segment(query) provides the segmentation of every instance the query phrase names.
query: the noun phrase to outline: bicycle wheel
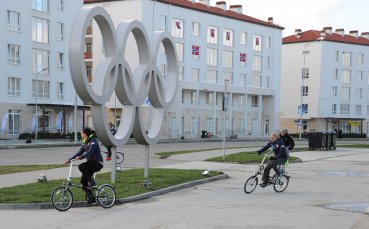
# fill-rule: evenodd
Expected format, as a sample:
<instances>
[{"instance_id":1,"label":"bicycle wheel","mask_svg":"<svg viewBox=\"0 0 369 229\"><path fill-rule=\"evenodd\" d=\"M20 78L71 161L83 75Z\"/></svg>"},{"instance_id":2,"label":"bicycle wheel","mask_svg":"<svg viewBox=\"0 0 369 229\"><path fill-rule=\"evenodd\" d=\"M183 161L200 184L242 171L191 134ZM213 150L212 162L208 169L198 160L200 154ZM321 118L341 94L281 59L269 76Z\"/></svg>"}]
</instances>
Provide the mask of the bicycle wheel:
<instances>
[{"instance_id":1,"label":"bicycle wheel","mask_svg":"<svg viewBox=\"0 0 369 229\"><path fill-rule=\"evenodd\" d=\"M114 189L111 185L105 184L99 187L96 194L96 199L100 205L104 208L110 208L115 204L116 198L116 194Z\"/></svg>"},{"instance_id":2,"label":"bicycle wheel","mask_svg":"<svg viewBox=\"0 0 369 229\"><path fill-rule=\"evenodd\" d=\"M60 211L64 211L68 210L72 206L73 202L74 199L73 194L69 188L67 190L65 187L61 186L59 187L57 187L52 193L51 198L51 202L54 208Z\"/></svg>"},{"instance_id":3,"label":"bicycle wheel","mask_svg":"<svg viewBox=\"0 0 369 229\"><path fill-rule=\"evenodd\" d=\"M274 190L278 193L282 192L287 188L289 181L289 177L285 176L287 175L282 175L280 178L275 180L274 186ZM274 178L275 175L274 175L272 180L274 180L275 176Z\"/></svg>"},{"instance_id":4,"label":"bicycle wheel","mask_svg":"<svg viewBox=\"0 0 369 229\"><path fill-rule=\"evenodd\" d=\"M116 164L119 164L123 163L124 159L124 153L120 152L116 152Z\"/></svg>"},{"instance_id":5,"label":"bicycle wheel","mask_svg":"<svg viewBox=\"0 0 369 229\"><path fill-rule=\"evenodd\" d=\"M249 177L246 181L244 187L244 191L247 195L248 194L252 193L255 189L258 183L258 179L256 175Z\"/></svg>"}]
</instances>

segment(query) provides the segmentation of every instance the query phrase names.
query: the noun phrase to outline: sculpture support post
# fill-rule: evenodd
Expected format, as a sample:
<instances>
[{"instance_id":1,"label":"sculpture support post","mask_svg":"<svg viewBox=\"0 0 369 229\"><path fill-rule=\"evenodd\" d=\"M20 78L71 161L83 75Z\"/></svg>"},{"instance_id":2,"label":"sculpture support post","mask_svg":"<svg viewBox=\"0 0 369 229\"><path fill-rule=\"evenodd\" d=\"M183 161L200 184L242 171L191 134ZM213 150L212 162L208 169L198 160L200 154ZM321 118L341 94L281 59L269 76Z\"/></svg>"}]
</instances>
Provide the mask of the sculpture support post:
<instances>
[{"instance_id":1,"label":"sculpture support post","mask_svg":"<svg viewBox=\"0 0 369 229\"><path fill-rule=\"evenodd\" d=\"M149 153L150 153L149 149L149 145L145 145L145 158L144 175L144 180L142 182L142 186L148 188L150 187L152 183L150 179L149 178Z\"/></svg>"},{"instance_id":2,"label":"sculpture support post","mask_svg":"<svg viewBox=\"0 0 369 229\"><path fill-rule=\"evenodd\" d=\"M116 157L117 147L115 146L113 146L111 150L112 150L112 161L113 167L112 165L111 179L111 183L114 184L115 184L116 180Z\"/></svg>"}]
</instances>

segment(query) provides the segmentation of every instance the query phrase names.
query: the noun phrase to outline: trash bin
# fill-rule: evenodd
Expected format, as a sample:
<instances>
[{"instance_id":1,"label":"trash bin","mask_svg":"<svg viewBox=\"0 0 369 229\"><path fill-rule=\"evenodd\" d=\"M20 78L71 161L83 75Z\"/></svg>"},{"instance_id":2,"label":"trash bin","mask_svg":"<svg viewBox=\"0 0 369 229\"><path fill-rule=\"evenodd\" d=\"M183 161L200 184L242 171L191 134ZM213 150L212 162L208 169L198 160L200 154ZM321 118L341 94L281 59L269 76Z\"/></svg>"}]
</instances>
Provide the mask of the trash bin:
<instances>
[{"instance_id":1,"label":"trash bin","mask_svg":"<svg viewBox=\"0 0 369 229\"><path fill-rule=\"evenodd\" d=\"M326 131L321 132L323 133L323 137L324 149L322 150L330 150L331 139L331 135L330 132Z\"/></svg>"},{"instance_id":2,"label":"trash bin","mask_svg":"<svg viewBox=\"0 0 369 229\"><path fill-rule=\"evenodd\" d=\"M201 138L208 138L208 132L206 130L202 130L202 133Z\"/></svg>"},{"instance_id":3,"label":"trash bin","mask_svg":"<svg viewBox=\"0 0 369 229\"><path fill-rule=\"evenodd\" d=\"M330 145L331 149L335 150L336 149L336 145L337 133L334 131L330 131L331 139Z\"/></svg>"},{"instance_id":4,"label":"trash bin","mask_svg":"<svg viewBox=\"0 0 369 229\"><path fill-rule=\"evenodd\" d=\"M323 140L323 133L321 132L312 132L308 133L308 138L309 148L313 150L315 150L322 149L325 145L325 137Z\"/></svg>"}]
</instances>

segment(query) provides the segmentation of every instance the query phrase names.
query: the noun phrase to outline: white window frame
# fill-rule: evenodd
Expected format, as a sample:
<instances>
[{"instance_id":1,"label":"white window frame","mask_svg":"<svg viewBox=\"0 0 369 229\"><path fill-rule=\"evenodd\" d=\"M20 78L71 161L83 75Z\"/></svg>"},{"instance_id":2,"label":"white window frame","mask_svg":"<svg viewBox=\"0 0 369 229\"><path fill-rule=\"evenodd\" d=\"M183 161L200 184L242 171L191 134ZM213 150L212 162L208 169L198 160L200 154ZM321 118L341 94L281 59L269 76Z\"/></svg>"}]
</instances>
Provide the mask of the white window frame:
<instances>
[{"instance_id":1,"label":"white window frame","mask_svg":"<svg viewBox=\"0 0 369 229\"><path fill-rule=\"evenodd\" d=\"M49 11L49 0L32 0L32 9L34 10L43 12L48 13Z\"/></svg>"},{"instance_id":2,"label":"white window frame","mask_svg":"<svg viewBox=\"0 0 369 229\"><path fill-rule=\"evenodd\" d=\"M337 86L333 86L332 89L332 94L335 98L337 95L338 91L338 87Z\"/></svg>"},{"instance_id":3,"label":"white window frame","mask_svg":"<svg viewBox=\"0 0 369 229\"><path fill-rule=\"evenodd\" d=\"M337 114L337 104L332 104L332 114Z\"/></svg>"},{"instance_id":4,"label":"white window frame","mask_svg":"<svg viewBox=\"0 0 369 229\"><path fill-rule=\"evenodd\" d=\"M362 97L363 93L363 88L356 88L356 98L358 99L362 99L363 95Z\"/></svg>"},{"instance_id":5,"label":"white window frame","mask_svg":"<svg viewBox=\"0 0 369 229\"><path fill-rule=\"evenodd\" d=\"M37 49L32 49L32 57L33 73L35 73L42 72L39 74L48 74L49 70L50 70L49 65L49 51L45 50ZM47 68L47 70L41 72L42 69L44 69Z\"/></svg>"},{"instance_id":6,"label":"white window frame","mask_svg":"<svg viewBox=\"0 0 369 229\"><path fill-rule=\"evenodd\" d=\"M308 86L301 86L301 90L302 96L308 96Z\"/></svg>"},{"instance_id":7,"label":"white window frame","mask_svg":"<svg viewBox=\"0 0 369 229\"><path fill-rule=\"evenodd\" d=\"M8 96L20 96L21 94L20 86L21 80L21 78L17 77L8 77Z\"/></svg>"},{"instance_id":8,"label":"white window frame","mask_svg":"<svg viewBox=\"0 0 369 229\"><path fill-rule=\"evenodd\" d=\"M262 36L260 35L253 35L253 51L260 52L262 51ZM257 41L258 39L258 43Z\"/></svg>"},{"instance_id":9,"label":"white window frame","mask_svg":"<svg viewBox=\"0 0 369 229\"><path fill-rule=\"evenodd\" d=\"M35 98L36 98L37 95L37 98L50 98L50 81L42 80L32 80L32 97ZM38 87L38 91L36 94L37 89ZM37 88L37 84L38 82L38 86Z\"/></svg>"},{"instance_id":10,"label":"white window frame","mask_svg":"<svg viewBox=\"0 0 369 229\"><path fill-rule=\"evenodd\" d=\"M262 66L262 56L258 55L253 55L253 60L252 71L257 72L261 72Z\"/></svg>"},{"instance_id":11,"label":"white window frame","mask_svg":"<svg viewBox=\"0 0 369 229\"><path fill-rule=\"evenodd\" d=\"M254 108L259 107L259 96L251 96L251 106L254 107Z\"/></svg>"},{"instance_id":12,"label":"white window frame","mask_svg":"<svg viewBox=\"0 0 369 229\"><path fill-rule=\"evenodd\" d=\"M207 65L213 66L217 66L218 64L218 49L211 48L207 48Z\"/></svg>"},{"instance_id":13,"label":"white window frame","mask_svg":"<svg viewBox=\"0 0 369 229\"><path fill-rule=\"evenodd\" d=\"M11 31L20 32L21 30L21 13L14 11L9 10L8 9L7 14L8 30Z\"/></svg>"},{"instance_id":14,"label":"white window frame","mask_svg":"<svg viewBox=\"0 0 369 229\"><path fill-rule=\"evenodd\" d=\"M177 58L178 62L183 62L184 60L184 44L182 43L175 43L177 54Z\"/></svg>"},{"instance_id":15,"label":"white window frame","mask_svg":"<svg viewBox=\"0 0 369 229\"><path fill-rule=\"evenodd\" d=\"M41 18L36 17L32 17L32 41L35 42L45 43L48 44L49 42L49 20Z\"/></svg>"},{"instance_id":16,"label":"white window frame","mask_svg":"<svg viewBox=\"0 0 369 229\"><path fill-rule=\"evenodd\" d=\"M223 53L223 67L226 68L233 68L233 53L232 51L228 51L224 50Z\"/></svg>"},{"instance_id":17,"label":"white window frame","mask_svg":"<svg viewBox=\"0 0 369 229\"><path fill-rule=\"evenodd\" d=\"M207 43L213 44L217 44L218 42L218 27L214 26L208 26L207 29ZM214 37L211 36L211 30L214 29Z\"/></svg>"},{"instance_id":18,"label":"white window frame","mask_svg":"<svg viewBox=\"0 0 369 229\"><path fill-rule=\"evenodd\" d=\"M184 20L176 18L173 18L172 21L172 35L173 37L182 38L184 37ZM179 25L180 28L177 27L177 23L178 21Z\"/></svg>"},{"instance_id":19,"label":"white window frame","mask_svg":"<svg viewBox=\"0 0 369 229\"><path fill-rule=\"evenodd\" d=\"M20 45L12 44L8 44L8 63L11 64L20 64L21 62L21 47Z\"/></svg>"},{"instance_id":20,"label":"white window frame","mask_svg":"<svg viewBox=\"0 0 369 229\"><path fill-rule=\"evenodd\" d=\"M242 72L239 76L239 85L243 87L247 86L246 85L247 79L247 75L243 73Z\"/></svg>"},{"instance_id":21,"label":"white window frame","mask_svg":"<svg viewBox=\"0 0 369 229\"><path fill-rule=\"evenodd\" d=\"M340 107L340 114L345 115L349 115L350 113L350 104L341 104Z\"/></svg>"},{"instance_id":22,"label":"white window frame","mask_svg":"<svg viewBox=\"0 0 369 229\"><path fill-rule=\"evenodd\" d=\"M207 83L216 84L217 82L217 75L218 75L216 70L207 70L206 77L206 81Z\"/></svg>"},{"instance_id":23,"label":"white window frame","mask_svg":"<svg viewBox=\"0 0 369 229\"><path fill-rule=\"evenodd\" d=\"M350 52L343 52L342 55L342 65L345 67L350 67L351 65L352 53Z\"/></svg>"},{"instance_id":24,"label":"white window frame","mask_svg":"<svg viewBox=\"0 0 369 229\"><path fill-rule=\"evenodd\" d=\"M184 67L182 66L178 66L178 79L183 81L184 79Z\"/></svg>"},{"instance_id":25,"label":"white window frame","mask_svg":"<svg viewBox=\"0 0 369 229\"><path fill-rule=\"evenodd\" d=\"M64 11L64 2L65 4L64 0L57 0L58 5L57 6L58 10L60 11Z\"/></svg>"},{"instance_id":26,"label":"white window frame","mask_svg":"<svg viewBox=\"0 0 369 229\"><path fill-rule=\"evenodd\" d=\"M357 81L362 82L363 81L363 77L364 77L363 71L359 70L358 69L357 76Z\"/></svg>"},{"instance_id":27,"label":"white window frame","mask_svg":"<svg viewBox=\"0 0 369 229\"><path fill-rule=\"evenodd\" d=\"M342 101L350 101L350 94L351 88L349 87L342 87L341 90L341 97Z\"/></svg>"},{"instance_id":28,"label":"white window frame","mask_svg":"<svg viewBox=\"0 0 369 229\"><path fill-rule=\"evenodd\" d=\"M63 71L64 69L64 62L65 64L64 59L64 53L57 53L57 68L59 71Z\"/></svg>"},{"instance_id":29,"label":"white window frame","mask_svg":"<svg viewBox=\"0 0 369 229\"><path fill-rule=\"evenodd\" d=\"M360 116L362 113L362 105L355 105L355 115Z\"/></svg>"},{"instance_id":30,"label":"white window frame","mask_svg":"<svg viewBox=\"0 0 369 229\"><path fill-rule=\"evenodd\" d=\"M364 53L358 53L358 64L364 64Z\"/></svg>"},{"instance_id":31,"label":"white window frame","mask_svg":"<svg viewBox=\"0 0 369 229\"><path fill-rule=\"evenodd\" d=\"M200 69L196 68L192 68L192 82L199 82L199 75Z\"/></svg>"},{"instance_id":32,"label":"white window frame","mask_svg":"<svg viewBox=\"0 0 369 229\"><path fill-rule=\"evenodd\" d=\"M224 46L233 47L233 32L234 34L233 30L229 29L224 29L223 32L223 44ZM229 33L229 40L227 40L227 33Z\"/></svg>"},{"instance_id":33,"label":"white window frame","mask_svg":"<svg viewBox=\"0 0 369 229\"><path fill-rule=\"evenodd\" d=\"M194 36L198 36L196 37L200 36L200 27L201 29L200 25L201 27L200 23L196 22L193 22L192 25L192 35Z\"/></svg>"},{"instance_id":34,"label":"white window frame","mask_svg":"<svg viewBox=\"0 0 369 229\"><path fill-rule=\"evenodd\" d=\"M247 45L247 33L245 32L240 32L240 44L243 45Z\"/></svg>"},{"instance_id":35,"label":"white window frame","mask_svg":"<svg viewBox=\"0 0 369 229\"><path fill-rule=\"evenodd\" d=\"M64 23L58 22L57 23L57 40L62 41L64 40Z\"/></svg>"},{"instance_id":36,"label":"white window frame","mask_svg":"<svg viewBox=\"0 0 369 229\"><path fill-rule=\"evenodd\" d=\"M346 84L350 84L351 80L351 70L346 69L342 69L341 79L341 83Z\"/></svg>"},{"instance_id":37,"label":"white window frame","mask_svg":"<svg viewBox=\"0 0 369 229\"><path fill-rule=\"evenodd\" d=\"M57 99L63 100L64 98L64 90L65 92L64 83L62 82L57 82Z\"/></svg>"},{"instance_id":38,"label":"white window frame","mask_svg":"<svg viewBox=\"0 0 369 229\"><path fill-rule=\"evenodd\" d=\"M161 29L162 31L166 31L167 29L167 16L163 15L161 15Z\"/></svg>"}]
</instances>

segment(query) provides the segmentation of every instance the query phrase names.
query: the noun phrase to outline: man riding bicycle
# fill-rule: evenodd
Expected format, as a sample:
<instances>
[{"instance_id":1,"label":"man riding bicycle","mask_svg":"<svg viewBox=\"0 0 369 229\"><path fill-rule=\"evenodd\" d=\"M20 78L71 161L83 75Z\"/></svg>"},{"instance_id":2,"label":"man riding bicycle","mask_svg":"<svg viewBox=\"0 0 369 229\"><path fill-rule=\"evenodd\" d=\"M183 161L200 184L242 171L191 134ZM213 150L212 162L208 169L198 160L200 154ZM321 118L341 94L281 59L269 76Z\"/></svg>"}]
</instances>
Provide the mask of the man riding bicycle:
<instances>
[{"instance_id":1,"label":"man riding bicycle","mask_svg":"<svg viewBox=\"0 0 369 229\"><path fill-rule=\"evenodd\" d=\"M69 164L72 159L81 160L86 158L88 160L85 162L80 164L78 167L82 174L81 179L82 189L86 192L88 199L86 205L90 205L96 202L95 198L92 192L88 187L95 185L92 177L95 172L100 171L103 167L103 158L101 154L100 148L93 131L87 127L81 131L82 140L84 144L81 147L79 151L65 162L65 164Z\"/></svg>"},{"instance_id":2,"label":"man riding bicycle","mask_svg":"<svg viewBox=\"0 0 369 229\"><path fill-rule=\"evenodd\" d=\"M272 148L273 152L274 152L274 156L270 156L270 160L266 166L265 166L263 175L262 179L263 183L260 184L261 187L265 187L268 185L268 181L270 170L273 168L277 176L280 174L279 170L277 167L278 165L282 165L286 163L288 156L284 143L282 139L279 139L277 134L273 133L272 135L271 133L271 141L269 142L263 147L259 150L257 152L259 155L264 152L270 148Z\"/></svg>"}]
</instances>

